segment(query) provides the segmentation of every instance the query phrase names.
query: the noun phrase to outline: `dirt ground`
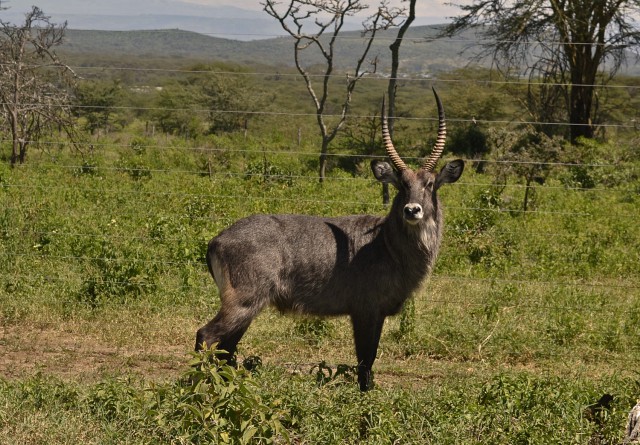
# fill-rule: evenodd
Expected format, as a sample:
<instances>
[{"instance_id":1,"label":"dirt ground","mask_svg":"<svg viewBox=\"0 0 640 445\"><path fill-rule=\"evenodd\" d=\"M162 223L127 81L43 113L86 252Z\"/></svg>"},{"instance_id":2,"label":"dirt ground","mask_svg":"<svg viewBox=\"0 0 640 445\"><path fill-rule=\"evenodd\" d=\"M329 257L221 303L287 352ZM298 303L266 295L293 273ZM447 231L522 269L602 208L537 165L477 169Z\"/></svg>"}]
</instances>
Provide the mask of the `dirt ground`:
<instances>
[{"instance_id":1,"label":"dirt ground","mask_svg":"<svg viewBox=\"0 0 640 445\"><path fill-rule=\"evenodd\" d=\"M116 346L91 334L72 332L50 327L38 327L21 325L0 328L0 378L11 379L20 379L34 374L38 372L65 380L92 383L107 377L134 376L152 380L170 380L180 375L187 369L190 358L187 348L183 345L154 344L144 344L142 348L136 348L131 344ZM382 357L376 364L376 383L384 385L397 385L400 381L407 385L418 387L431 380L443 378L444 370L432 369L428 373L399 371L394 360L388 363ZM293 363L276 356L269 354L262 359L285 368L292 373L308 373L321 360L316 356L308 363L309 357L296 357L301 361Z\"/></svg>"},{"instance_id":2,"label":"dirt ground","mask_svg":"<svg viewBox=\"0 0 640 445\"><path fill-rule=\"evenodd\" d=\"M168 345L153 345L145 344L143 348L134 349L129 346L114 346L93 336L60 330L27 326L12 326L0 328L0 377L11 379L33 374L37 372L62 378L83 381L94 381L106 376L131 375L131 374L160 379L174 377L184 370L189 358L185 348Z\"/></svg>"}]
</instances>

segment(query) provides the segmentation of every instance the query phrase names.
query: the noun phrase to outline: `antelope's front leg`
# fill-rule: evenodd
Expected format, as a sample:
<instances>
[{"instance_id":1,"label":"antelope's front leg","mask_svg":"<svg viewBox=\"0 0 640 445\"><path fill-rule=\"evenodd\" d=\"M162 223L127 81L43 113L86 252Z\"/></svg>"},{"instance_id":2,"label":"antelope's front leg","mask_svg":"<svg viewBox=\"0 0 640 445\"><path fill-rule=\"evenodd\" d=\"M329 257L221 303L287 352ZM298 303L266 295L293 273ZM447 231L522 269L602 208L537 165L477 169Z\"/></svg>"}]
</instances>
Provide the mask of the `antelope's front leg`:
<instances>
[{"instance_id":1,"label":"antelope's front leg","mask_svg":"<svg viewBox=\"0 0 640 445\"><path fill-rule=\"evenodd\" d=\"M357 359L358 359L358 379L360 390L363 392L373 388L373 378L372 367L376 357L379 342L384 321L384 317L377 314L366 313L368 314L352 314L351 319L353 327Z\"/></svg>"}]
</instances>

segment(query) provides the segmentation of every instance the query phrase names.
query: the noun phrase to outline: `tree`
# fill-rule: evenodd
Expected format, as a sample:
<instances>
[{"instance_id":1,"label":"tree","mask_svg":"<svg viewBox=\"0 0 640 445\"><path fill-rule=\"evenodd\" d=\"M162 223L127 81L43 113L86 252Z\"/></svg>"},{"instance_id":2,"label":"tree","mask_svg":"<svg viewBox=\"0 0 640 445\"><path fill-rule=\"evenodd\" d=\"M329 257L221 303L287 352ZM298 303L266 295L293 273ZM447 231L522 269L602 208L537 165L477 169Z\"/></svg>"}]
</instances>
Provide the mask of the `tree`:
<instances>
[{"instance_id":1,"label":"tree","mask_svg":"<svg viewBox=\"0 0 640 445\"><path fill-rule=\"evenodd\" d=\"M362 0L289 0L285 2L279 2L275 0L265 0L262 4L266 13L278 20L283 29L294 39L294 57L296 68L303 78L316 110L316 118L320 131L322 142L319 160L319 173L320 183L324 180L326 173L327 156L330 144L342 127L350 110L352 95L358 81L364 76L376 70L377 59L367 60L370 49L378 31L394 25L394 21L404 10L397 8L388 8L386 2L381 2L376 12L365 20L362 32L364 43L361 55L354 64L353 71L346 73L346 81L336 118L329 121L331 110L329 105L330 85L336 62L336 44L347 18L364 12L368 7ZM312 74L310 68L306 67L303 59L305 51L315 50L322 54L323 66L319 77ZM311 32L305 31L311 27Z\"/></svg>"},{"instance_id":2,"label":"tree","mask_svg":"<svg viewBox=\"0 0 640 445\"><path fill-rule=\"evenodd\" d=\"M506 184L509 177L514 175L524 180L525 185L522 210L526 213L530 208L531 202L535 192L535 183L543 184L550 173L553 165L561 160L562 150L560 141L555 138L551 138L533 128L524 128L514 132L506 131L493 131L490 136L490 143L497 162L493 166L496 183Z\"/></svg>"},{"instance_id":3,"label":"tree","mask_svg":"<svg viewBox=\"0 0 640 445\"><path fill-rule=\"evenodd\" d=\"M214 133L221 132L229 132L246 129L250 120L255 116L257 111L266 104L266 97L253 84L247 70L241 67L226 65L201 66L195 69L206 72L204 76L197 81L202 105L209 110L210 126L210 132Z\"/></svg>"},{"instance_id":4,"label":"tree","mask_svg":"<svg viewBox=\"0 0 640 445\"><path fill-rule=\"evenodd\" d=\"M116 80L112 81L87 81L79 83L76 93L76 101L78 105L76 109L76 115L84 117L86 120L85 128L93 134L100 129L108 130L109 125L114 106L118 104L122 94L122 89L119 81Z\"/></svg>"},{"instance_id":5,"label":"tree","mask_svg":"<svg viewBox=\"0 0 640 445\"><path fill-rule=\"evenodd\" d=\"M387 114L389 121L389 132L391 137L393 137L395 110L395 102L400 56L400 47L407 31L415 19L415 8L416 0L409 0L409 13L399 29L395 40L389 47L392 55L391 70L388 86L388 93L389 101Z\"/></svg>"},{"instance_id":6,"label":"tree","mask_svg":"<svg viewBox=\"0 0 640 445\"><path fill-rule=\"evenodd\" d=\"M204 130L203 125L208 116L208 129L210 133L230 132L246 129L249 121L256 116L256 111L266 104L266 97L254 85L244 69L233 65L221 64L205 65L199 64L191 68L191 72L186 78L165 85L159 96L159 105L161 109L156 116L163 131L194 136Z\"/></svg>"},{"instance_id":7,"label":"tree","mask_svg":"<svg viewBox=\"0 0 640 445\"><path fill-rule=\"evenodd\" d=\"M188 83L179 82L164 85L159 94L158 101L158 110L155 114L155 118L158 122L161 130L166 133L195 137L203 132L204 126L204 119L201 112L199 102L200 98L194 86Z\"/></svg>"},{"instance_id":8,"label":"tree","mask_svg":"<svg viewBox=\"0 0 640 445\"><path fill-rule=\"evenodd\" d=\"M395 124L396 108L395 103L400 56L400 47L407 31L415 19L415 8L416 0L409 0L409 13L399 29L395 40L389 47L392 55L390 79L388 85L388 108L387 113L389 125L389 134L393 139ZM390 200L389 189L388 183L382 183L383 205L388 205Z\"/></svg>"},{"instance_id":9,"label":"tree","mask_svg":"<svg viewBox=\"0 0 640 445\"><path fill-rule=\"evenodd\" d=\"M563 100L570 127L570 140L574 143L581 137L593 138L596 125L596 90L599 79L603 82L610 80L625 61L629 50L640 43L640 32L634 19L640 12L640 0L517 0L506 2L502 0L473 0L470 4L457 6L464 12L445 29L445 34L451 36L464 30L480 28L484 39L482 56L491 56L498 67L505 73L529 74L531 87L533 80L543 87L534 94L529 94L530 103L537 106L538 112L554 108L554 100ZM598 76L606 71L607 76Z\"/></svg>"},{"instance_id":10,"label":"tree","mask_svg":"<svg viewBox=\"0 0 640 445\"><path fill-rule=\"evenodd\" d=\"M11 135L12 144L11 165L25 162L28 147L39 140L42 135L59 129L64 131L75 141L74 121L71 112L69 91L75 79L73 71L59 60L53 49L62 43L67 24L59 25L51 23L41 10L34 6L25 16L25 22L20 27L0 20L0 95L3 123Z\"/></svg>"}]
</instances>

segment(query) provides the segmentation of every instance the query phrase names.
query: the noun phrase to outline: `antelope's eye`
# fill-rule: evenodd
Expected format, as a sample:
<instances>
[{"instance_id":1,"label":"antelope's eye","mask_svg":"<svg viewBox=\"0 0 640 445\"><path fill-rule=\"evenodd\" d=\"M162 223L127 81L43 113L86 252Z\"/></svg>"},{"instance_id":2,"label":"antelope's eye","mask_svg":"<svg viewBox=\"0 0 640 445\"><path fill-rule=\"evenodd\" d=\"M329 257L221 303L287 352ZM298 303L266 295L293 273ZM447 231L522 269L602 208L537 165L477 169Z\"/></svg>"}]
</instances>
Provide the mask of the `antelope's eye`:
<instances>
[{"instance_id":1,"label":"antelope's eye","mask_svg":"<svg viewBox=\"0 0 640 445\"><path fill-rule=\"evenodd\" d=\"M426 182L426 186L424 186L430 190L433 189L434 181L430 179Z\"/></svg>"}]
</instances>

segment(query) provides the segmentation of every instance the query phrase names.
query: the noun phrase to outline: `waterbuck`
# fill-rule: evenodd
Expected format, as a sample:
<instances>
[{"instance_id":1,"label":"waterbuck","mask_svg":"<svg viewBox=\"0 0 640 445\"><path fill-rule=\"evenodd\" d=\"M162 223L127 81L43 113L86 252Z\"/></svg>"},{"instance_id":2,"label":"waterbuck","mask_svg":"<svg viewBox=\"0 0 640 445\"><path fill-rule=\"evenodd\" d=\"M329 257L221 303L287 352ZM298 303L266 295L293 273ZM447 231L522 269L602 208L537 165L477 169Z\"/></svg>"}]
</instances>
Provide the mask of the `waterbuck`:
<instances>
[{"instance_id":1,"label":"waterbuck","mask_svg":"<svg viewBox=\"0 0 640 445\"><path fill-rule=\"evenodd\" d=\"M407 299L416 291L432 269L441 242L443 223L442 210L436 192L443 184L456 182L464 170L463 160L448 162L437 175L434 168L444 148L446 133L444 110L437 94L434 90L439 116L439 127L436 142L430 155L418 170L409 169L398 154L391 140L383 103L382 122L382 135L385 148L391 162L371 161L372 172L378 181L393 184L398 190L388 216L355 215L331 218L299 215L255 215L239 220L210 241L206 257L209 269L220 291L221 307L216 317L197 331L196 350L214 345L228 353L228 357L233 357L238 343L254 318L265 306L272 305L281 311L324 316L348 315L351 319L358 363L357 372L360 389L366 392L372 385L372 369L385 317L398 313Z\"/></svg>"}]
</instances>

